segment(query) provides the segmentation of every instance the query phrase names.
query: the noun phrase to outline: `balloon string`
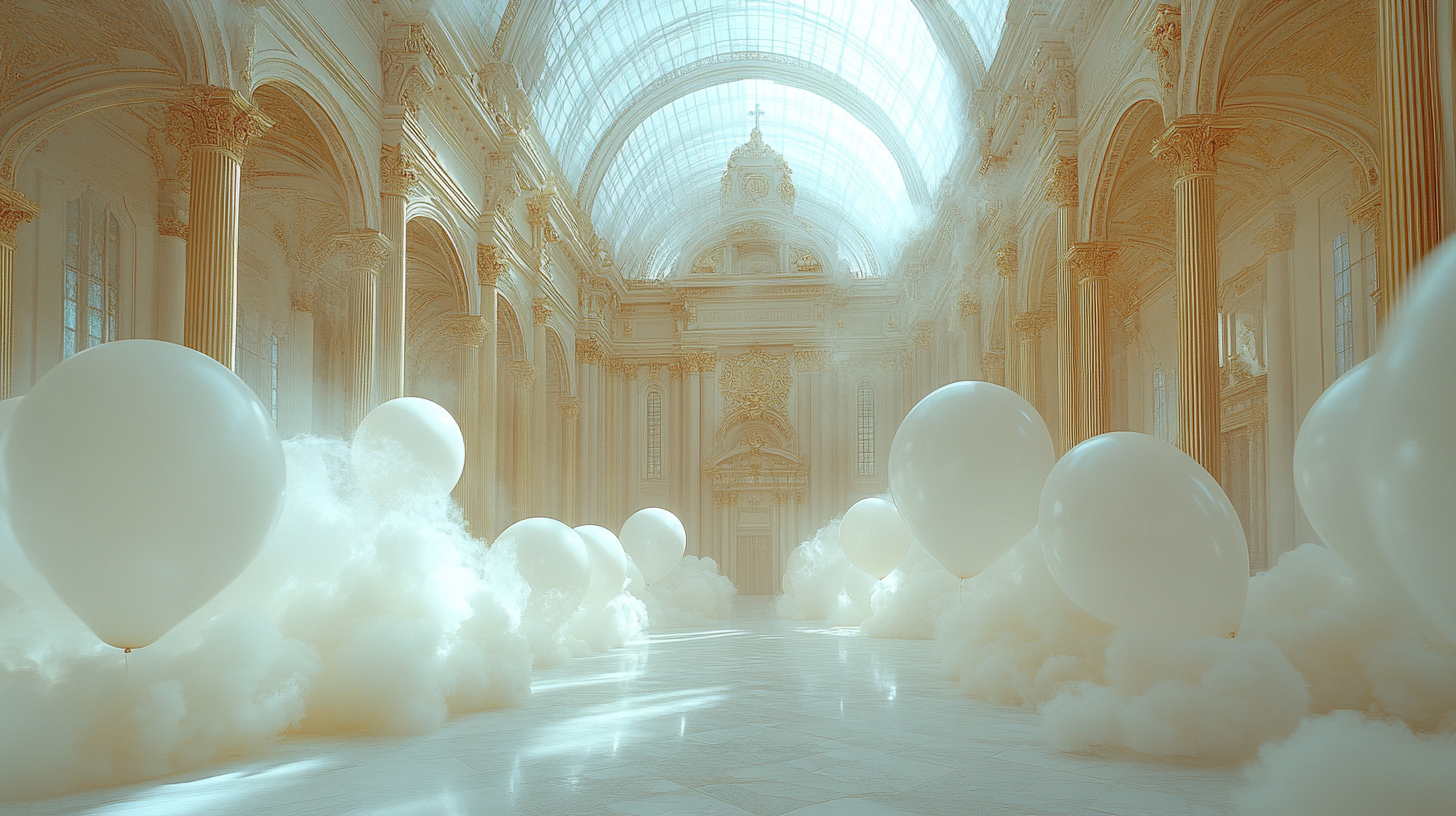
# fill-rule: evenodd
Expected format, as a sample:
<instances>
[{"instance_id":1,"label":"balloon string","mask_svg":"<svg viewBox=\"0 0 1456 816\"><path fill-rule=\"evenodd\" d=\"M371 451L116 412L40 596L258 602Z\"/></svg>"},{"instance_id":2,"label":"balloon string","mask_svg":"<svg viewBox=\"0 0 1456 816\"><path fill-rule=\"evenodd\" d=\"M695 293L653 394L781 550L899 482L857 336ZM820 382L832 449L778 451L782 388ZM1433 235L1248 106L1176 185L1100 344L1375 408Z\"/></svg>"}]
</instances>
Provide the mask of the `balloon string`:
<instances>
[{"instance_id":1,"label":"balloon string","mask_svg":"<svg viewBox=\"0 0 1456 816\"><path fill-rule=\"evenodd\" d=\"M129 654L131 650L130 648L124 648L124 669L125 675L129 680Z\"/></svg>"}]
</instances>

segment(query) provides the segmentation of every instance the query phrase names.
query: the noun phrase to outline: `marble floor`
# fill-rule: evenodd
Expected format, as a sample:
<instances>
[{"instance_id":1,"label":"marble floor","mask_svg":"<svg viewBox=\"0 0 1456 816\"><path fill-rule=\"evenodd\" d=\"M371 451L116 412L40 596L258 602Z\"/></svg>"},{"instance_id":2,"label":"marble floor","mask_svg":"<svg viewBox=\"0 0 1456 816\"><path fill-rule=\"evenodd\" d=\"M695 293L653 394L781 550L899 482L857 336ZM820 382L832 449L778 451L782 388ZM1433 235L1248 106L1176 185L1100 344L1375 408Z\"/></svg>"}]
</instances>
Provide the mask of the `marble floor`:
<instances>
[{"instance_id":1,"label":"marble floor","mask_svg":"<svg viewBox=\"0 0 1456 816\"><path fill-rule=\"evenodd\" d=\"M172 816L187 814L367 814L371 816L430 814L733 814L845 816L907 814L1047 814L1147 816L1230 813L1232 793L1243 783L1240 770L1055 753L1034 712L990 706L963 696L941 676L933 642L862 639L855 630L779 621L772 615L772 598L738 598L732 620L719 627L658 633L629 648L535 672L532 699L523 707L458 717L430 735L412 738L288 739L266 755L155 781L34 802L0 804L0 813Z\"/></svg>"}]
</instances>

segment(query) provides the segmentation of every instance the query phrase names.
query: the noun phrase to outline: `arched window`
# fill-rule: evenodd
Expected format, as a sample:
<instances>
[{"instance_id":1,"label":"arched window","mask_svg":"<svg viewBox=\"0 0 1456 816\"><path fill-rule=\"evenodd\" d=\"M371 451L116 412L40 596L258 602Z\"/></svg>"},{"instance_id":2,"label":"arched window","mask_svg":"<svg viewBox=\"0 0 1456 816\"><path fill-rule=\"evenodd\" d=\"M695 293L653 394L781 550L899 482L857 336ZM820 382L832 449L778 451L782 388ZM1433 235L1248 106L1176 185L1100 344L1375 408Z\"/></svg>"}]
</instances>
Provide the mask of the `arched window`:
<instances>
[{"instance_id":1,"label":"arched window","mask_svg":"<svg viewBox=\"0 0 1456 816\"><path fill-rule=\"evenodd\" d=\"M662 396L660 390L652 389L647 392L646 403L646 478L659 479L663 477L662 458Z\"/></svg>"},{"instance_id":2,"label":"arched window","mask_svg":"<svg viewBox=\"0 0 1456 816\"><path fill-rule=\"evenodd\" d=\"M1348 232L1337 235L1333 242L1335 339L1336 375L1341 375L1354 366L1354 347L1351 290L1351 267Z\"/></svg>"},{"instance_id":3,"label":"arched window","mask_svg":"<svg viewBox=\"0 0 1456 816\"><path fill-rule=\"evenodd\" d=\"M863 382L858 386L857 397L857 433L858 475L863 476L874 476L876 471L875 430L875 409L873 387L867 382Z\"/></svg>"},{"instance_id":4,"label":"arched window","mask_svg":"<svg viewBox=\"0 0 1456 816\"><path fill-rule=\"evenodd\" d=\"M120 226L116 216L105 207L93 205L88 199L68 200L67 207L62 313L62 359L83 350L117 338L117 327L120 256Z\"/></svg>"}]
</instances>

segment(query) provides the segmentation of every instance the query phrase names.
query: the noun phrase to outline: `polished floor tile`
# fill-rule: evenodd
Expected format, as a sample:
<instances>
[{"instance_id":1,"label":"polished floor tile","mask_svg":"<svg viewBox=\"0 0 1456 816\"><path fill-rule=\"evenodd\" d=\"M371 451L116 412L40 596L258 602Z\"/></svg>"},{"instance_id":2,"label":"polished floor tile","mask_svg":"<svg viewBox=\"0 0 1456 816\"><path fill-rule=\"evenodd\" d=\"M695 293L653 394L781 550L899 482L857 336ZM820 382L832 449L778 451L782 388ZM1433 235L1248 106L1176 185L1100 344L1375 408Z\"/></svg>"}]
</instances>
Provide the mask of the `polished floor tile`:
<instances>
[{"instance_id":1,"label":"polished floor tile","mask_svg":"<svg viewBox=\"0 0 1456 816\"><path fill-rule=\"evenodd\" d=\"M963 696L941 676L934 643L860 638L856 630L780 621L772 616L771 598L738 598L733 619L718 627L658 633L625 649L535 673L531 700L523 707L459 717L432 734L413 738L292 738L263 756L160 780L33 802L0 805L0 813L165 816L188 814L361 814L372 816L431 814L756 814L760 816L889 816L903 814L1071 814L1075 816L1203 816L1230 812L1230 793L1242 783L1239 769L1072 755L1053 751L1035 712L991 706Z\"/></svg>"}]
</instances>

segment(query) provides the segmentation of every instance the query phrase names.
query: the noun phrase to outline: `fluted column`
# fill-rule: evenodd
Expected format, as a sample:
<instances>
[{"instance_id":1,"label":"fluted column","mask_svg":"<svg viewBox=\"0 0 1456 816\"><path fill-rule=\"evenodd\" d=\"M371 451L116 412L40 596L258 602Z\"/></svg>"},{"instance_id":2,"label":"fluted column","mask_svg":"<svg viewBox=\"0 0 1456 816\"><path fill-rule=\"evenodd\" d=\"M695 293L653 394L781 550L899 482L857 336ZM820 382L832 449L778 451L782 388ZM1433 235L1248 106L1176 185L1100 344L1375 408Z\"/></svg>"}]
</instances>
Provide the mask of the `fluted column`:
<instances>
[{"instance_id":1,"label":"fluted column","mask_svg":"<svg viewBox=\"0 0 1456 816\"><path fill-rule=\"evenodd\" d=\"M379 398L381 402L403 396L405 379L405 316L407 203L409 194L417 183L417 174L410 159L399 146L383 145L381 152L381 229L392 245L387 265L380 276L379 325Z\"/></svg>"},{"instance_id":2,"label":"fluted column","mask_svg":"<svg viewBox=\"0 0 1456 816\"><path fill-rule=\"evenodd\" d=\"M185 345L214 358L229 368L235 367L238 221L241 164L248 145L270 127L273 121L232 89L210 86L189 86L167 107L167 140L190 155L190 188L186 258L186 296L183 333Z\"/></svg>"},{"instance_id":3,"label":"fluted column","mask_svg":"<svg viewBox=\"0 0 1456 816\"><path fill-rule=\"evenodd\" d=\"M547 427L544 419L547 415L547 366L551 364L547 343L546 326L553 312L546 298L534 298L532 306L532 356L537 368L537 376L532 393L532 411L543 420L533 423L530 450L539 463L549 449L546 438ZM545 514L549 506L548 495L549 486L547 481L550 470L542 463L532 469L532 494L536 502L531 506L533 514ZM564 390L566 384L560 383Z\"/></svg>"},{"instance_id":4,"label":"fluted column","mask_svg":"<svg viewBox=\"0 0 1456 816\"><path fill-rule=\"evenodd\" d=\"M1077 427L1079 390L1077 380L1077 306L1075 281L1067 263L1067 254L1076 240L1076 222L1079 203L1079 193L1076 157L1057 157L1044 189L1046 199L1057 206L1058 229L1057 236L1057 288L1056 317L1058 413L1057 423L1059 452L1068 451L1077 438Z\"/></svg>"},{"instance_id":5,"label":"fluted column","mask_svg":"<svg viewBox=\"0 0 1456 816\"><path fill-rule=\"evenodd\" d=\"M0 184L0 400L12 397L13 379L14 337L14 273L15 233L20 224L31 220L40 213L39 207L31 202L17 190Z\"/></svg>"},{"instance_id":6,"label":"fluted column","mask_svg":"<svg viewBox=\"0 0 1456 816\"><path fill-rule=\"evenodd\" d=\"M697 435L697 460L696 471L688 475L699 485L698 498L699 530L704 539L699 542L699 551L705 554L717 552L721 555L721 543L713 540L717 534L717 529L712 523L711 488L702 469L713 449L713 435L717 426L716 399L716 377L718 357L717 352L701 352L696 355L700 373L699 378L698 413L691 416L692 429Z\"/></svg>"},{"instance_id":7,"label":"fluted column","mask_svg":"<svg viewBox=\"0 0 1456 816\"><path fill-rule=\"evenodd\" d=\"M562 419L562 460L563 475L560 487L561 493L562 521L571 525L581 524L581 512L578 506L578 486L580 481L578 447L578 421L581 413L582 401L577 397L564 397L557 403Z\"/></svg>"},{"instance_id":8,"label":"fluted column","mask_svg":"<svg viewBox=\"0 0 1456 816\"><path fill-rule=\"evenodd\" d=\"M379 231L361 230L337 236L330 241L330 248L342 257L345 271L347 328L345 343L345 365L348 413L346 432L350 435L372 408L376 316L377 278L389 255L389 242Z\"/></svg>"},{"instance_id":9,"label":"fluted column","mask_svg":"<svg viewBox=\"0 0 1456 816\"><path fill-rule=\"evenodd\" d=\"M965 341L965 370L962 375L965 380L980 380L985 379L982 364L982 344L981 321L982 303L980 298L970 293L964 293L958 303L960 315L964 323Z\"/></svg>"},{"instance_id":10,"label":"fluted column","mask_svg":"<svg viewBox=\"0 0 1456 816\"><path fill-rule=\"evenodd\" d=\"M995 252L995 268L1003 283L1002 314L1006 336L1005 341L1001 385L1016 390L1014 363L1015 351L1013 333L1013 325L1017 311L1016 296L1018 257L1017 245L1012 242L1006 242Z\"/></svg>"},{"instance_id":11,"label":"fluted column","mask_svg":"<svg viewBox=\"0 0 1456 816\"><path fill-rule=\"evenodd\" d=\"M498 463L498 363L497 282L504 269L493 246L477 244L477 278L479 286L479 303L482 337L479 348L477 365L479 390L476 405L476 420L478 429L473 468L471 458L468 454L466 468L477 487L477 493L473 501L478 513L474 519L467 516L476 535L490 541L497 532L498 517L496 480Z\"/></svg>"},{"instance_id":12,"label":"fluted column","mask_svg":"<svg viewBox=\"0 0 1456 816\"><path fill-rule=\"evenodd\" d=\"M494 446L494 441L484 436L480 418L480 402L491 397L491 390L482 387L480 362L482 346L490 339L484 319L480 315L468 314L447 315L441 324L442 331L459 352L459 420L465 445L465 465L460 482L455 492L472 534L479 538L489 539L483 503L489 492L490 480L486 478L481 464L482 453Z\"/></svg>"},{"instance_id":13,"label":"fluted column","mask_svg":"<svg viewBox=\"0 0 1456 816\"><path fill-rule=\"evenodd\" d=\"M1221 122L1215 117L1198 115L1177 119L1151 147L1158 160L1171 169L1174 175L1178 328L1179 425L1180 447L1217 479L1221 474L1220 401L1218 374L1217 289L1217 256L1215 210L1216 153L1234 139L1235 127Z\"/></svg>"},{"instance_id":14,"label":"fluted column","mask_svg":"<svg viewBox=\"0 0 1456 816\"><path fill-rule=\"evenodd\" d=\"M1041 334L1044 328L1056 320L1056 312L1051 310L1021 312L1013 322L1020 339L1020 345L1018 357L1018 393L1031 405L1044 414L1040 385L1041 381Z\"/></svg>"},{"instance_id":15,"label":"fluted column","mask_svg":"<svg viewBox=\"0 0 1456 816\"><path fill-rule=\"evenodd\" d=\"M1400 301L1415 267L1443 238L1444 173L1452 171L1443 162L1441 107L1435 48L1437 17L1435 0L1380 0L1378 7L1377 79L1379 87L1382 165L1380 192L1384 247L1377 260L1382 321Z\"/></svg>"},{"instance_id":16,"label":"fluted column","mask_svg":"<svg viewBox=\"0 0 1456 816\"><path fill-rule=\"evenodd\" d=\"M1111 430L1110 389L1109 379L1110 369L1109 319L1107 278L1111 265L1118 253L1117 245L1105 242L1079 242L1072 245L1066 256L1069 275L1076 279L1078 292L1079 362L1081 371L1079 413L1074 444Z\"/></svg>"},{"instance_id":17,"label":"fluted column","mask_svg":"<svg viewBox=\"0 0 1456 816\"><path fill-rule=\"evenodd\" d=\"M1259 231L1256 238L1266 255L1265 285L1266 289L1265 318L1266 375L1268 420L1266 426L1268 534L1266 538L1268 563L1273 564L1283 552L1295 546L1295 494L1293 464L1293 444L1296 436L1293 403L1293 361L1291 331L1291 252L1293 244L1293 213L1277 213L1270 225Z\"/></svg>"},{"instance_id":18,"label":"fluted column","mask_svg":"<svg viewBox=\"0 0 1456 816\"><path fill-rule=\"evenodd\" d=\"M535 434L534 428L536 415L534 408L534 397L538 374L537 367L528 361L523 360L510 363L514 386L513 458L515 466L515 505L512 521L532 516L538 502L535 493L535 473L540 469L535 458L541 454L533 445Z\"/></svg>"},{"instance_id":19,"label":"fluted column","mask_svg":"<svg viewBox=\"0 0 1456 816\"><path fill-rule=\"evenodd\" d=\"M981 363L985 381L1004 386L1005 382L1005 355L1001 352L992 351L982 354Z\"/></svg>"},{"instance_id":20,"label":"fluted column","mask_svg":"<svg viewBox=\"0 0 1456 816\"><path fill-rule=\"evenodd\" d=\"M159 183L157 226L158 235L154 244L156 305L155 338L181 344L185 337L184 321L186 297L186 264L189 229L188 220L189 196L182 182L177 179L166 179Z\"/></svg>"}]
</instances>

